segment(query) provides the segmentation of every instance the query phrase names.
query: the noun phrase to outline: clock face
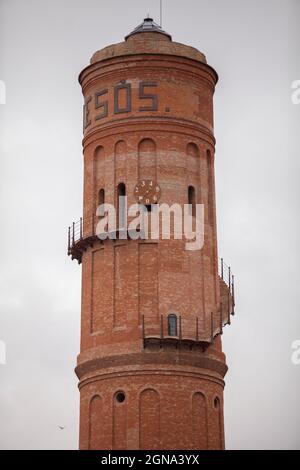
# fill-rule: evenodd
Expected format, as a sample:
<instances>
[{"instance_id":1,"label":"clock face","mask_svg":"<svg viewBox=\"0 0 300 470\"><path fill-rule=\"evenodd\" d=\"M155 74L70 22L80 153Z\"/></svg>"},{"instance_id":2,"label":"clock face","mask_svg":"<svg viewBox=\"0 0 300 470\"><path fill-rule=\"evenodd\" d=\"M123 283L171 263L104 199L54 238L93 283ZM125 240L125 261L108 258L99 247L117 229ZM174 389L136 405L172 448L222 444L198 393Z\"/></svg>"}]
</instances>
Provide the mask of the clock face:
<instances>
[{"instance_id":1,"label":"clock face","mask_svg":"<svg viewBox=\"0 0 300 470\"><path fill-rule=\"evenodd\" d=\"M134 194L136 199L138 203L146 205L156 204L159 200L161 195L161 190L159 185L153 180L141 179L136 185L134 190Z\"/></svg>"}]
</instances>

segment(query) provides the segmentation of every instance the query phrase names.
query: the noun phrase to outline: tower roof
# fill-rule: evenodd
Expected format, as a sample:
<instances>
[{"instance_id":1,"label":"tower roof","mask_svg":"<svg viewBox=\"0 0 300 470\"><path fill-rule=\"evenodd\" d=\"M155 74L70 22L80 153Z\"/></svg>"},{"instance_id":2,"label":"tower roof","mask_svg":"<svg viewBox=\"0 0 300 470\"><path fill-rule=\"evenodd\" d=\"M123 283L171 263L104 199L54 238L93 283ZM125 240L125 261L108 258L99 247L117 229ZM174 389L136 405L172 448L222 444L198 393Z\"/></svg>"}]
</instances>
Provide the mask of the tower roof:
<instances>
[{"instance_id":1,"label":"tower roof","mask_svg":"<svg viewBox=\"0 0 300 470\"><path fill-rule=\"evenodd\" d=\"M142 23L137 26L133 31L126 36L125 35L125 40L127 40L130 36L141 33L149 32L162 34L166 36L171 40L173 40L172 39L171 35L162 29L161 26L156 23L152 18L148 17L144 19Z\"/></svg>"},{"instance_id":2,"label":"tower roof","mask_svg":"<svg viewBox=\"0 0 300 470\"><path fill-rule=\"evenodd\" d=\"M107 46L95 52L90 60L90 64L94 64L109 59L115 59L119 57L140 54L148 54L171 55L178 56L197 61L206 64L206 60L205 55L195 48L190 46L173 41L171 35L162 29L152 18L148 17L131 32L126 36L123 42Z\"/></svg>"}]
</instances>

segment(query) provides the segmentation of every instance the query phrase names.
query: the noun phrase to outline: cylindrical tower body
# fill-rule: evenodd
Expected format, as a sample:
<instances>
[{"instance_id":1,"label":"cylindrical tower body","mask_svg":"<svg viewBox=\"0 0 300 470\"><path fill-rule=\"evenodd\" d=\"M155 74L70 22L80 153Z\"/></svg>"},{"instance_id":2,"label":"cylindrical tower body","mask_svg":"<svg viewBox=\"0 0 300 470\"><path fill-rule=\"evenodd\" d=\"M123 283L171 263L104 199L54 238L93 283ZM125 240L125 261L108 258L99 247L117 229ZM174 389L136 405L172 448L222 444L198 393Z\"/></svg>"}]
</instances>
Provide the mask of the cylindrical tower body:
<instances>
[{"instance_id":1,"label":"cylindrical tower body","mask_svg":"<svg viewBox=\"0 0 300 470\"><path fill-rule=\"evenodd\" d=\"M149 18L122 42L105 48L93 54L90 65L82 71L79 78L85 100L84 113L84 211L78 234L74 225L69 237L69 253L82 263L82 303L81 348L76 369L80 382L80 449L224 449L223 400L224 377L227 367L221 345L222 326L229 322L233 308L232 281L225 279L225 268L222 261L222 277L218 275L214 175L213 94L218 75L206 62L204 55L195 49L175 42ZM118 196L126 194L129 206L135 203L135 187L143 181L153 181L160 186L160 203L185 205L189 202L204 204L204 248L190 251L186 249L185 240L170 239L144 240L121 239L100 241L95 235L97 205L104 202L117 206Z\"/></svg>"}]
</instances>

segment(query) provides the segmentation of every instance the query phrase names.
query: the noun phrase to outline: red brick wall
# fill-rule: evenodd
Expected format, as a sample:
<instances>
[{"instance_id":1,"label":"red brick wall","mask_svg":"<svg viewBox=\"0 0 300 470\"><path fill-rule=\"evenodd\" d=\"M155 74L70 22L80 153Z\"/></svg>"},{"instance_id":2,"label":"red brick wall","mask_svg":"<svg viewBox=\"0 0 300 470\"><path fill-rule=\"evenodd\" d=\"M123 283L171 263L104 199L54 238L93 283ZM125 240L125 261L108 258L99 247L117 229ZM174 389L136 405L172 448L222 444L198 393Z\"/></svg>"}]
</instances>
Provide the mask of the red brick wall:
<instances>
[{"instance_id":1,"label":"red brick wall","mask_svg":"<svg viewBox=\"0 0 300 470\"><path fill-rule=\"evenodd\" d=\"M222 410L222 402L223 384L221 380L217 380L204 373L192 371L190 367L186 367L180 373L178 367L160 367L156 364L156 368L147 366L146 370L140 367L135 370L111 373L109 377L89 382L81 387L81 448L110 449L216 449L224 448L224 436ZM124 403L118 403L114 397L117 390L123 390L126 396ZM220 400L221 408L216 408L214 403L216 396ZM92 398L92 407L89 402ZM97 401L97 405L93 405Z\"/></svg>"}]
</instances>

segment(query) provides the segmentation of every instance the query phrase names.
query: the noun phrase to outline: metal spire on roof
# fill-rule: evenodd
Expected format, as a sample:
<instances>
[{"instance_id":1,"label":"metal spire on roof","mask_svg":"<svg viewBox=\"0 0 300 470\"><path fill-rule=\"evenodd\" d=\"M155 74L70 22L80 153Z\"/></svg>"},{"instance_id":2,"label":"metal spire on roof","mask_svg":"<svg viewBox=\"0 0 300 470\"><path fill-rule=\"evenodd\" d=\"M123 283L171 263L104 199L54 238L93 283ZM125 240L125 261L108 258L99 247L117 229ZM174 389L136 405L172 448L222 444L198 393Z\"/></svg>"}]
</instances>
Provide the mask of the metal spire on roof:
<instances>
[{"instance_id":1,"label":"metal spire on roof","mask_svg":"<svg viewBox=\"0 0 300 470\"><path fill-rule=\"evenodd\" d=\"M162 7L163 9L162 4L162 0L160 0L160 27L162 27Z\"/></svg>"},{"instance_id":2,"label":"metal spire on roof","mask_svg":"<svg viewBox=\"0 0 300 470\"><path fill-rule=\"evenodd\" d=\"M146 32L154 32L162 34L168 37L169 37L171 41L172 39L171 35L164 31L161 27L161 26L156 23L149 15L144 19L142 23L137 26L134 30L125 37L125 41L126 40L131 36L135 34Z\"/></svg>"}]
</instances>

